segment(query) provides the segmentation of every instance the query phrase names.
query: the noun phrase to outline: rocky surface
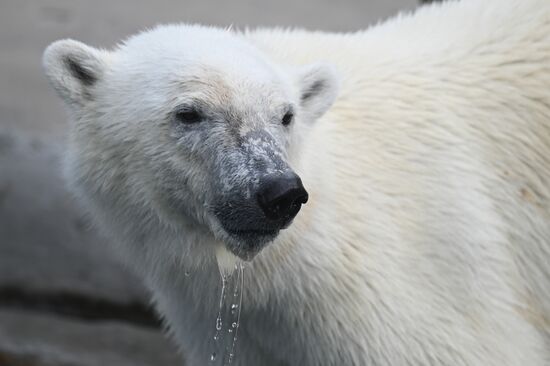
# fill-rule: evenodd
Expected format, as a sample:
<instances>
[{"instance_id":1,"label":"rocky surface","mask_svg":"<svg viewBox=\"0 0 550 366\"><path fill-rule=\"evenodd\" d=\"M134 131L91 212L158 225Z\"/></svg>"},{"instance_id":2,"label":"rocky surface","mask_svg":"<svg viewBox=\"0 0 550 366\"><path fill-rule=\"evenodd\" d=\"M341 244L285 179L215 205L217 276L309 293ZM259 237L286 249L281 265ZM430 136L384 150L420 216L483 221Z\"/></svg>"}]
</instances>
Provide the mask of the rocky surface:
<instances>
[{"instance_id":1,"label":"rocky surface","mask_svg":"<svg viewBox=\"0 0 550 366\"><path fill-rule=\"evenodd\" d=\"M175 365L178 359L175 349L163 335L157 319L149 306L148 295L136 277L129 273L112 256L107 239L100 236L90 225L64 187L60 167L66 127L66 117L61 103L48 86L41 67L41 54L47 45L57 39L70 37L98 46L111 47L119 40L137 31L158 23L188 21L226 26L298 26L313 29L344 31L360 29L401 9L413 9L417 4L416 0L344 0L336 2L320 0L252 2L248 0L183 2L179 0L161 0L153 2L144 0L96 1L52 0L3 0L0 9L0 366Z\"/></svg>"},{"instance_id":2,"label":"rocky surface","mask_svg":"<svg viewBox=\"0 0 550 366\"><path fill-rule=\"evenodd\" d=\"M17 131L5 131L0 128L0 236L1 240L0 271L0 290L8 286L17 286L31 292L73 293L87 297L91 296L116 302L146 301L143 289L110 255L105 240L96 233L66 190L60 173L60 144L53 144L51 140L28 136ZM0 298L0 303L6 299Z\"/></svg>"},{"instance_id":3,"label":"rocky surface","mask_svg":"<svg viewBox=\"0 0 550 366\"><path fill-rule=\"evenodd\" d=\"M63 317L12 310L0 310L0 365L7 366L141 366L162 365L169 366L182 364L175 350L155 328L139 327L119 322L89 322Z\"/></svg>"}]
</instances>

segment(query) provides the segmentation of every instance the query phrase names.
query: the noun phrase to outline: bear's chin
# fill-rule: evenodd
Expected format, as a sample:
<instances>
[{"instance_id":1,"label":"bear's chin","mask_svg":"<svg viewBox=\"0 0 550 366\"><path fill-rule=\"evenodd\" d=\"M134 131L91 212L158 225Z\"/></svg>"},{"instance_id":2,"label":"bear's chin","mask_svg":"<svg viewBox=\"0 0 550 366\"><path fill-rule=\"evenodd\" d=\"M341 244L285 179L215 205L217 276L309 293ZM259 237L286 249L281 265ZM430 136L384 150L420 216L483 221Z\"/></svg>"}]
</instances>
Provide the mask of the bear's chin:
<instances>
[{"instance_id":1,"label":"bear's chin","mask_svg":"<svg viewBox=\"0 0 550 366\"><path fill-rule=\"evenodd\" d=\"M269 244L278 236L280 230L276 230L261 232L229 232L225 230L220 241L225 244L219 246L216 251L216 255L218 259L218 264L220 264L220 258L222 258L221 262L226 263L226 257L230 255L231 257L239 259L243 261L251 261ZM235 264L235 259L231 264Z\"/></svg>"}]
</instances>

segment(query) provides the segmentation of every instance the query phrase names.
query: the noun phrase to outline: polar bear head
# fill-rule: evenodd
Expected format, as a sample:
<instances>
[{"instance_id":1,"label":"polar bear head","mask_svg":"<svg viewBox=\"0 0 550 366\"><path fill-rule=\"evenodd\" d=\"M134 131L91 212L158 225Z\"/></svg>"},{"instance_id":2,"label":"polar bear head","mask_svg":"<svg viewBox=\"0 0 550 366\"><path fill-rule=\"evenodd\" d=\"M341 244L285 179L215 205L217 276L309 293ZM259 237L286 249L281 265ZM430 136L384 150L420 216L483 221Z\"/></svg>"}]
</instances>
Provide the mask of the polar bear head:
<instances>
[{"instance_id":1,"label":"polar bear head","mask_svg":"<svg viewBox=\"0 0 550 366\"><path fill-rule=\"evenodd\" d=\"M153 222L171 227L180 226L207 233L240 258L249 259L288 226L309 198L304 185L291 166L299 144L300 131L327 111L337 95L337 81L331 66L320 64L290 67L276 64L246 40L245 35L226 30L199 26L173 25L156 28L132 37L112 51L99 50L73 40L56 41L46 49L43 60L46 72L53 86L66 103L71 118L70 139L67 167L70 184L92 205L99 208L99 215L112 211L132 218L139 227Z\"/></svg>"}]
</instances>

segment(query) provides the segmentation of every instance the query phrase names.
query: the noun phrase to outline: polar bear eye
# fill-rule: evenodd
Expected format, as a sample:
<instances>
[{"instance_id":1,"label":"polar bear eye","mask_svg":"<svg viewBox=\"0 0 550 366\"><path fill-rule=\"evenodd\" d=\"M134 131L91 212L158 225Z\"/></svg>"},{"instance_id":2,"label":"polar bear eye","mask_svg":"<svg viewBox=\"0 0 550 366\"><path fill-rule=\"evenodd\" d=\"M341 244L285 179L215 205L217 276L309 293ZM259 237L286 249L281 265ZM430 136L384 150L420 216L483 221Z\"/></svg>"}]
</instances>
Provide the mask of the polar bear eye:
<instances>
[{"instance_id":1,"label":"polar bear eye","mask_svg":"<svg viewBox=\"0 0 550 366\"><path fill-rule=\"evenodd\" d=\"M203 118L200 112L193 108L183 108L177 111L176 111L174 116L177 122L190 125L191 124L195 124L201 122Z\"/></svg>"},{"instance_id":2,"label":"polar bear eye","mask_svg":"<svg viewBox=\"0 0 550 366\"><path fill-rule=\"evenodd\" d=\"M288 111L283 117L281 121L281 123L284 125L282 126L287 126L292 122L294 115L292 112L293 111Z\"/></svg>"}]
</instances>

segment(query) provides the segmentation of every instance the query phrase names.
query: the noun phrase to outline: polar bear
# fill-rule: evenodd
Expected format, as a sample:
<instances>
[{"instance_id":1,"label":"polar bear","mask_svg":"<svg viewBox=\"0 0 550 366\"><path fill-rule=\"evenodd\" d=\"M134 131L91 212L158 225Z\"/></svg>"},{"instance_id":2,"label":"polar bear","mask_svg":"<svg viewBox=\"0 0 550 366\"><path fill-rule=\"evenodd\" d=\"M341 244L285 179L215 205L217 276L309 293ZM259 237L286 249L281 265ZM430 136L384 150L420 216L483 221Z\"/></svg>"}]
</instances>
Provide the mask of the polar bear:
<instances>
[{"instance_id":1,"label":"polar bear","mask_svg":"<svg viewBox=\"0 0 550 366\"><path fill-rule=\"evenodd\" d=\"M231 268L233 257L243 261L241 315L232 365L550 365L550 16L550 0L466 0L428 6L357 33L340 34L297 30L263 29L243 32L195 25L163 25L129 38L113 50L100 50L72 40L57 41L46 49L43 60L50 82L66 103L71 121L65 167L68 183L101 228L115 239L115 252L143 277L154 293L154 300L189 365L230 362L212 351L222 284L218 267Z\"/></svg>"}]
</instances>

